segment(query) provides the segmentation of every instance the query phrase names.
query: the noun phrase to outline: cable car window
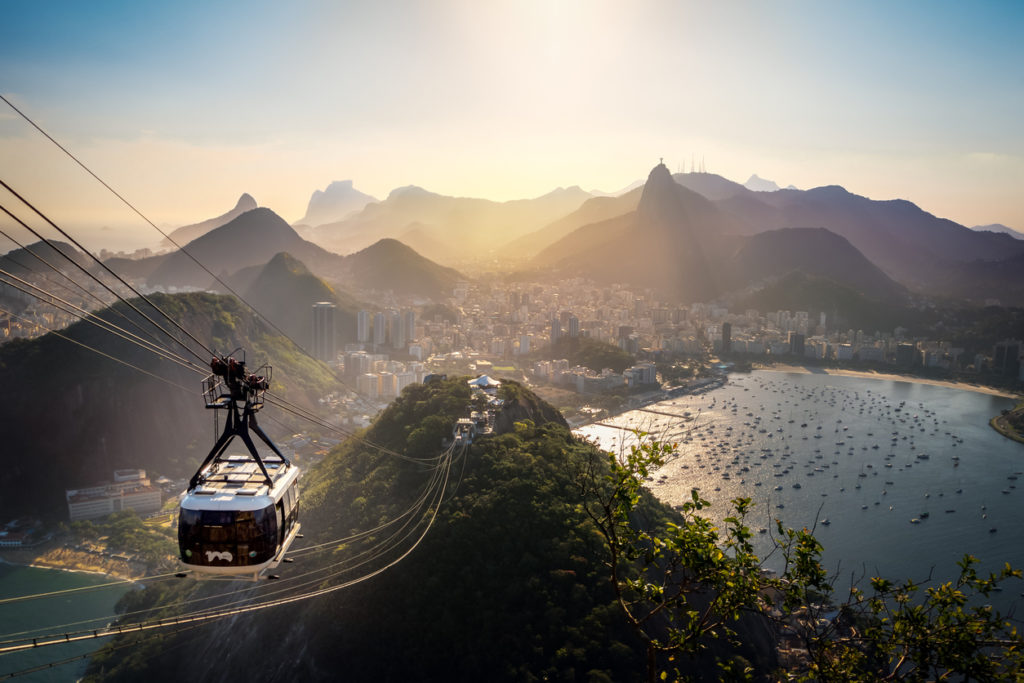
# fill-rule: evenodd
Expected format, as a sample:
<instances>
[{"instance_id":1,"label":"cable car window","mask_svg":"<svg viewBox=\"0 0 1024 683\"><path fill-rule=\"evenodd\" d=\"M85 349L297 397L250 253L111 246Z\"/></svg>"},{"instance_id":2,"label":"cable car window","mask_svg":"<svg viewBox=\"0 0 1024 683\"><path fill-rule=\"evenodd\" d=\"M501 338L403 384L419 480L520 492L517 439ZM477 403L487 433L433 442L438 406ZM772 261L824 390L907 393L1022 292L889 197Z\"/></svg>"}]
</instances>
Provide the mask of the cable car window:
<instances>
[{"instance_id":1,"label":"cable car window","mask_svg":"<svg viewBox=\"0 0 1024 683\"><path fill-rule=\"evenodd\" d=\"M235 524L236 541L240 543L247 543L256 540L260 537L261 531L255 523L254 515L253 511L239 511L236 513Z\"/></svg>"},{"instance_id":2,"label":"cable car window","mask_svg":"<svg viewBox=\"0 0 1024 683\"><path fill-rule=\"evenodd\" d=\"M284 513L283 509L283 505L280 501L275 507L278 535L277 543L279 544L284 540L285 530L286 530Z\"/></svg>"},{"instance_id":3,"label":"cable car window","mask_svg":"<svg viewBox=\"0 0 1024 683\"><path fill-rule=\"evenodd\" d=\"M277 534L276 517L271 506L254 512L254 524L258 531L261 543L272 548L276 545Z\"/></svg>"},{"instance_id":4,"label":"cable car window","mask_svg":"<svg viewBox=\"0 0 1024 683\"><path fill-rule=\"evenodd\" d=\"M203 541L209 543L231 543L235 541L235 513L231 511L208 511L202 511L202 531Z\"/></svg>"},{"instance_id":5,"label":"cable car window","mask_svg":"<svg viewBox=\"0 0 1024 683\"><path fill-rule=\"evenodd\" d=\"M179 542L182 547L195 545L201 542L200 524L201 522L201 512L182 508L180 512L179 521Z\"/></svg>"}]
</instances>

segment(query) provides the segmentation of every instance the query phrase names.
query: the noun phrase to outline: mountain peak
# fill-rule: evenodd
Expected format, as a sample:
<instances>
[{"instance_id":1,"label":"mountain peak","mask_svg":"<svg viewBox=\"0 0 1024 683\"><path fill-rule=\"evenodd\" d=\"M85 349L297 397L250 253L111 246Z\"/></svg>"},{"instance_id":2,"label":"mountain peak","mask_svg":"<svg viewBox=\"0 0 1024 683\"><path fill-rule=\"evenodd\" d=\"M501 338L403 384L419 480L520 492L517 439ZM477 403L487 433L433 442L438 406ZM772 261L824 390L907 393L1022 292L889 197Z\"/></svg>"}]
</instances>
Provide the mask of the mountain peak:
<instances>
[{"instance_id":1,"label":"mountain peak","mask_svg":"<svg viewBox=\"0 0 1024 683\"><path fill-rule=\"evenodd\" d=\"M424 197L439 196L421 187L414 185L406 185L408 186L399 187L392 190L388 197L389 200L396 198Z\"/></svg>"},{"instance_id":2,"label":"mountain peak","mask_svg":"<svg viewBox=\"0 0 1024 683\"><path fill-rule=\"evenodd\" d=\"M661 161L650 171L647 182L651 184L652 180L661 179L671 179L671 173L666 165Z\"/></svg>"},{"instance_id":3,"label":"mountain peak","mask_svg":"<svg viewBox=\"0 0 1024 683\"><path fill-rule=\"evenodd\" d=\"M238 200L233 211L242 212L248 211L257 208L258 205L255 199L248 193L243 193Z\"/></svg>"},{"instance_id":4,"label":"mountain peak","mask_svg":"<svg viewBox=\"0 0 1024 683\"><path fill-rule=\"evenodd\" d=\"M1016 239L1024 240L1024 233L999 223L993 224L971 226L971 230L977 231L1001 233L1007 234Z\"/></svg>"},{"instance_id":5,"label":"mountain peak","mask_svg":"<svg viewBox=\"0 0 1024 683\"><path fill-rule=\"evenodd\" d=\"M378 201L373 197L354 188L353 181L349 179L340 181L333 181L322 191L318 189L314 191L307 206L306 214L298 223L313 226L335 222L363 209L367 204Z\"/></svg>"},{"instance_id":6,"label":"mountain peak","mask_svg":"<svg viewBox=\"0 0 1024 683\"><path fill-rule=\"evenodd\" d=\"M662 162L652 169L644 186L638 209L639 215L654 218L669 218L675 214L678 202L677 190L679 186L674 180L670 171Z\"/></svg>"},{"instance_id":7,"label":"mountain peak","mask_svg":"<svg viewBox=\"0 0 1024 683\"><path fill-rule=\"evenodd\" d=\"M758 192L773 192L782 189L773 181L761 178L757 174L753 174L744 184L747 189Z\"/></svg>"},{"instance_id":8,"label":"mountain peak","mask_svg":"<svg viewBox=\"0 0 1024 683\"><path fill-rule=\"evenodd\" d=\"M164 240L163 246L167 247L184 245L193 240L206 234L211 231L228 223L241 215L258 207L257 203L253 197L247 193L243 193L238 199L234 208L220 216L194 224L180 227L172 231Z\"/></svg>"}]
</instances>

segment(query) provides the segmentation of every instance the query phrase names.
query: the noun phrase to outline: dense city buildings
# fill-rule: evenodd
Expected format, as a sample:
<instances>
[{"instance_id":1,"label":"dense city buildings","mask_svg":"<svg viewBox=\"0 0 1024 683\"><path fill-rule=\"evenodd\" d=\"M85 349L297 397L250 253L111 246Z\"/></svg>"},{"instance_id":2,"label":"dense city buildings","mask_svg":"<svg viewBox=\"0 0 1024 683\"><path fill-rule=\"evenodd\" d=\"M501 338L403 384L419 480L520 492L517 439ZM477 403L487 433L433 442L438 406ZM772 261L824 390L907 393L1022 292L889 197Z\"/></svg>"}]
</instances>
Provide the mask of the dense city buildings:
<instances>
[{"instance_id":1,"label":"dense city buildings","mask_svg":"<svg viewBox=\"0 0 1024 683\"><path fill-rule=\"evenodd\" d=\"M855 330L829 327L829 320L842 320L820 311L732 309L723 305L704 303L681 305L661 300L653 291L632 289L623 285L601 286L580 278L553 283L516 283L504 289L462 282L449 304L456 318L427 317L416 324L416 359L437 361L485 360L497 366L518 364L521 369L536 371L542 359L560 340L583 337L612 344L645 360L669 359L677 356L717 354L738 359L757 360L865 363L891 366L895 369L931 368L962 372L997 372L1019 376L1021 345L1006 341L992 350L992 362L987 354L968 358L963 350L947 341L909 337L903 327L887 330ZM626 380L595 370L541 367L540 375L572 372L575 386L591 388L624 384Z\"/></svg>"}]
</instances>

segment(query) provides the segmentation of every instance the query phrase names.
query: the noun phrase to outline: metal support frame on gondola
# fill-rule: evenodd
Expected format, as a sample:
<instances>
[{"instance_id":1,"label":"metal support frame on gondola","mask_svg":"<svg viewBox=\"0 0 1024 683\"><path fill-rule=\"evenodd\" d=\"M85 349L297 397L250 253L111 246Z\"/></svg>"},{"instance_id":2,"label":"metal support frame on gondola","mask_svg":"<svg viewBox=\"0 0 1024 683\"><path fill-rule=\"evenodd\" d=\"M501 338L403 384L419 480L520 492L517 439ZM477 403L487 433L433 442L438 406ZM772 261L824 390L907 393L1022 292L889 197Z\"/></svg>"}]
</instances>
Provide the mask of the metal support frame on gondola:
<instances>
[{"instance_id":1,"label":"metal support frame on gondola","mask_svg":"<svg viewBox=\"0 0 1024 683\"><path fill-rule=\"evenodd\" d=\"M254 373L247 373L244 360L238 361L233 358L218 357L211 361L212 374L203 381L207 409L228 410L223 432L205 459L189 482L189 490L194 489L201 481L209 465L215 462L223 455L231 441L236 436L242 439L264 477L268 487L273 487L273 481L249 434L250 429L287 465L291 464L258 425L254 414L263 406L265 392L269 387L272 368L264 365ZM243 404L240 410L239 403Z\"/></svg>"}]
</instances>

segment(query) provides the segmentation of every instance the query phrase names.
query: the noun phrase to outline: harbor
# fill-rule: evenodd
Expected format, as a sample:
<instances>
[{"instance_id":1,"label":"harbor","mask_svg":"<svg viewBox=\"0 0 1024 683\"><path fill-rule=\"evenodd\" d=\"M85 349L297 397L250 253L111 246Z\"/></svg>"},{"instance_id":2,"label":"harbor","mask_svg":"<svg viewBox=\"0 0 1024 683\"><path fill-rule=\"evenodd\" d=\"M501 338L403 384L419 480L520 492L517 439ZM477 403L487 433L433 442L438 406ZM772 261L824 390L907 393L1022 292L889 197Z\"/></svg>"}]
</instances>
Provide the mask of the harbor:
<instances>
[{"instance_id":1,"label":"harbor","mask_svg":"<svg viewBox=\"0 0 1024 683\"><path fill-rule=\"evenodd\" d=\"M731 375L727 384L706 393L679 396L575 430L609 450L628 448L635 440L634 429L677 444L677 455L652 476L648 484L653 493L671 506L688 501L694 487L713 504L706 513L719 523L729 512L729 500L749 496L756 505L746 522L754 532L755 547L769 569L780 571L783 561L773 550L776 518L788 527L812 529L825 548L824 561L828 571L853 579L880 575L895 580L907 579L952 579L960 558L967 552L981 559L981 570L997 570L1005 562L1024 567L1017 482L1024 481L1024 447L989 428L988 419L1014 404L1012 398L902 380L772 371ZM1009 606L1024 590L1024 586L1015 586L994 599Z\"/></svg>"}]
</instances>

